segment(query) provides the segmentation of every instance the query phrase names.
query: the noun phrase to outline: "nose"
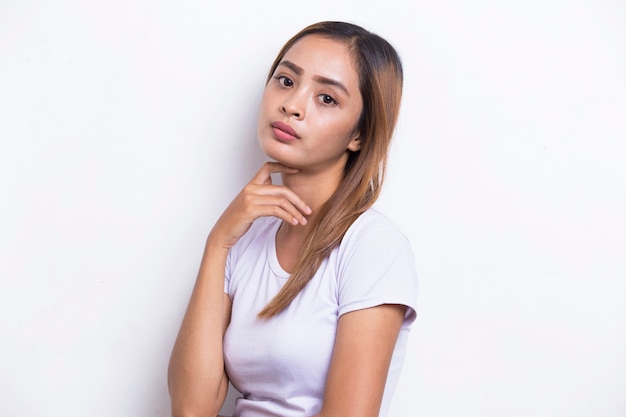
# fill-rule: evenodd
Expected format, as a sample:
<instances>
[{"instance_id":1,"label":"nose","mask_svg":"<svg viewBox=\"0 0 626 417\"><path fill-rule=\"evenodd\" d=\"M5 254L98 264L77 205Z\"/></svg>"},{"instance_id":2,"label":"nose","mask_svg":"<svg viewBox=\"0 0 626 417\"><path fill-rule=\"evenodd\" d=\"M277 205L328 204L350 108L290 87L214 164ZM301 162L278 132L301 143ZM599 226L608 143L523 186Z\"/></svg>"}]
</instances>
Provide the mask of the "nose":
<instances>
[{"instance_id":1,"label":"nose","mask_svg":"<svg viewBox=\"0 0 626 417\"><path fill-rule=\"evenodd\" d=\"M305 107L304 102L304 98L298 92L294 91L294 92L286 97L281 106L281 111L284 113L297 119L302 119L304 116L304 111Z\"/></svg>"}]
</instances>

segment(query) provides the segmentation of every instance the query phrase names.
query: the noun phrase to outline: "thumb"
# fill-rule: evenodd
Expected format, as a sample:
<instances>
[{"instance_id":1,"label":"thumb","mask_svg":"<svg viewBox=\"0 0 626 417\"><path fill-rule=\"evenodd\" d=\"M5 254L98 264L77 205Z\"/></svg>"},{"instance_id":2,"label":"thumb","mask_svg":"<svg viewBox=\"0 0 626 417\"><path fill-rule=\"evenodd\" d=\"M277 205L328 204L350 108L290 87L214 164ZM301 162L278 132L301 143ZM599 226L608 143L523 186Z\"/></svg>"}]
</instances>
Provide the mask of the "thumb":
<instances>
[{"instance_id":1,"label":"thumb","mask_svg":"<svg viewBox=\"0 0 626 417\"><path fill-rule=\"evenodd\" d=\"M286 173L293 174L299 172L299 170L295 168L292 168L277 162L266 162L259 170L252 179L251 183L258 184L263 184L267 185L272 184L271 174L276 173Z\"/></svg>"}]
</instances>

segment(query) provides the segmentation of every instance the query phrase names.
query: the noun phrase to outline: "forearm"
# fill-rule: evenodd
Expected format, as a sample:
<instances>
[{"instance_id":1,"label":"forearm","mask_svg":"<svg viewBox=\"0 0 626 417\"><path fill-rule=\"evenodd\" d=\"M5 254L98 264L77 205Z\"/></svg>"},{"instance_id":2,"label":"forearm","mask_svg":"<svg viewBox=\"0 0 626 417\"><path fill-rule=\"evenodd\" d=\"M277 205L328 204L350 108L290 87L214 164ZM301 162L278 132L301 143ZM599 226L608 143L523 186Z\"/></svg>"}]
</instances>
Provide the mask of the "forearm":
<instances>
[{"instance_id":1,"label":"forearm","mask_svg":"<svg viewBox=\"0 0 626 417\"><path fill-rule=\"evenodd\" d=\"M224 370L223 337L230 320L231 301L224 293L224 272L229 249L246 233L256 219L262 216L275 216L291 223L307 224L303 213L310 214L312 210L294 192L284 186L272 185L271 173L295 173L299 171L277 163L267 162L231 203L214 226L208 238L198 276L171 356L168 377L173 417L199 416L216 417L228 391L228 379Z\"/></svg>"},{"instance_id":2,"label":"forearm","mask_svg":"<svg viewBox=\"0 0 626 417\"><path fill-rule=\"evenodd\" d=\"M228 250L222 246L213 244L210 238L207 243L196 282L174 346L169 365L168 380L171 399L173 416L203 415L216 416L224 401L228 387L228 380L224 370L223 347L223 336L230 317L230 307L225 299L223 288L225 265Z\"/></svg>"}]
</instances>

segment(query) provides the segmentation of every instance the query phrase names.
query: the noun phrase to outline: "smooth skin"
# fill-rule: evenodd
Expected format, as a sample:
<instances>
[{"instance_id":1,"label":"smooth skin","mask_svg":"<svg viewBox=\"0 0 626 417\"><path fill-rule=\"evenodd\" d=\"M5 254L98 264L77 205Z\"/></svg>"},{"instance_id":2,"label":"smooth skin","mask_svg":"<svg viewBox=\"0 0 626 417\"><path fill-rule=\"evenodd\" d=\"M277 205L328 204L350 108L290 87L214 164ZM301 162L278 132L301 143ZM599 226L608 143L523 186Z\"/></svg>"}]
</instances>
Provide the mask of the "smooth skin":
<instances>
[{"instance_id":1,"label":"smooth skin","mask_svg":"<svg viewBox=\"0 0 626 417\"><path fill-rule=\"evenodd\" d=\"M340 182L349 151L359 150L360 144L356 126L362 107L357 75L344 43L310 34L296 43L287 53L264 91L258 122L258 137L261 148L274 162L266 162L226 209L209 234L197 279L171 356L168 377L173 417L216 417L222 406L228 390L228 377L224 369L223 338L230 320L232 301L223 291L223 280L228 251L258 217L273 216L283 220L276 241L278 260L285 270L292 272L309 229L310 219L335 190ZM395 305L382 305L345 314L339 318L337 334L329 371L322 410L314 417L378 417L390 360L407 307ZM286 139L272 129L272 123L278 121L287 124L297 132L298 139ZM272 173L280 173L283 185L272 184Z\"/></svg>"}]
</instances>

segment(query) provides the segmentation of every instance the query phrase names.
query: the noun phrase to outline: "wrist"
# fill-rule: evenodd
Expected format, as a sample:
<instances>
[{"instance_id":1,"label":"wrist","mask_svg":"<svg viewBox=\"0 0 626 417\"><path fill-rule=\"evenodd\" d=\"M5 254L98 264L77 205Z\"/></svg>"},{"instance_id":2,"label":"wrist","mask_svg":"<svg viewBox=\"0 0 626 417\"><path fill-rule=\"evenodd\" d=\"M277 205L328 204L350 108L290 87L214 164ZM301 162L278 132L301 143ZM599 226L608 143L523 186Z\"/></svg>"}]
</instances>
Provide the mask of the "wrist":
<instances>
[{"instance_id":1,"label":"wrist","mask_svg":"<svg viewBox=\"0 0 626 417\"><path fill-rule=\"evenodd\" d=\"M211 231L209 234L205 243L205 253L217 254L221 253L227 255L232 245L228 245L225 239L221 238L215 231Z\"/></svg>"}]
</instances>

